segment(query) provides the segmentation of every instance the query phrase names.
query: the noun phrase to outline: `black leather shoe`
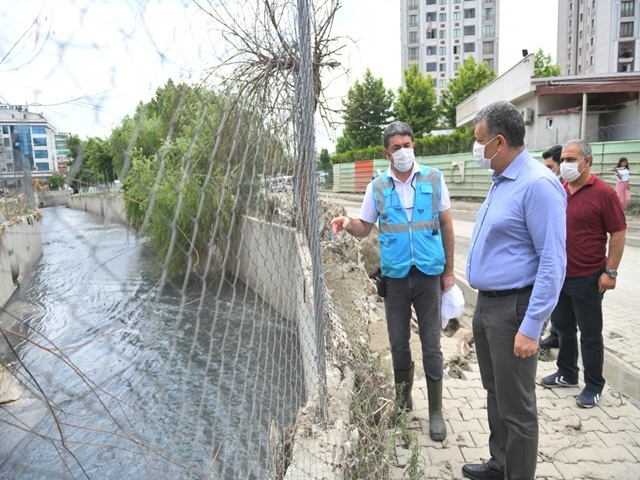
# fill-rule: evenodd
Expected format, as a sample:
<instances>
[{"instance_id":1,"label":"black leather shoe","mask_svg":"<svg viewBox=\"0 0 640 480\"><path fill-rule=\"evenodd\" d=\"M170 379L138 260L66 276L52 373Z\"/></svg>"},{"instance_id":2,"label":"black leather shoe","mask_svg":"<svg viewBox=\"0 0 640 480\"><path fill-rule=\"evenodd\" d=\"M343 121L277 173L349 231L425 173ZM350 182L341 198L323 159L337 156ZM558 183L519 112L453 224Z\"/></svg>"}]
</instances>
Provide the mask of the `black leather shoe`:
<instances>
[{"instance_id":1,"label":"black leather shoe","mask_svg":"<svg viewBox=\"0 0 640 480\"><path fill-rule=\"evenodd\" d=\"M462 472L464 477L469 478L474 480L493 479L504 479L504 473L491 467L488 462L481 464L465 464L462 468Z\"/></svg>"},{"instance_id":2,"label":"black leather shoe","mask_svg":"<svg viewBox=\"0 0 640 480\"><path fill-rule=\"evenodd\" d=\"M544 349L546 350L552 348L559 348L559 342L557 334L551 332L548 336L541 340L541 341L539 345L540 349Z\"/></svg>"}]
</instances>

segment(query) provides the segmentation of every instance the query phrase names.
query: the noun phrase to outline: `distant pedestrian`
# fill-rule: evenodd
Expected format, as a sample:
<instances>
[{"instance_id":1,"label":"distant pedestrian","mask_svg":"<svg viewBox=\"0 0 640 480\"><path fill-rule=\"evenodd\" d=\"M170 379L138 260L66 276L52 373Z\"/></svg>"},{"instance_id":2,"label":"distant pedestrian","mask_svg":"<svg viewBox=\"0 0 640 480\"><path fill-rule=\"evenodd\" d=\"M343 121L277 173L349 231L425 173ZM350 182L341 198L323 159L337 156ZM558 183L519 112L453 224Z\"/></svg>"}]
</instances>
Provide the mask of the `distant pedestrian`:
<instances>
[{"instance_id":1,"label":"distant pedestrian","mask_svg":"<svg viewBox=\"0 0 640 480\"><path fill-rule=\"evenodd\" d=\"M585 140L572 140L564 146L562 153L561 175L565 181L564 187L568 197L567 210L567 265L566 276L557 305L552 314L552 321L558 331L559 343L556 372L543 378L541 382L545 388L566 387L577 387L579 378L577 329L580 331L580 350L583 365L585 387L576 399L577 406L590 409L599 402L605 383L603 375L604 353L602 300L605 292L616 287L617 270L623 254L626 235L626 220L622 206L615 193L608 184L590 172L592 161L592 149Z\"/></svg>"},{"instance_id":2,"label":"distant pedestrian","mask_svg":"<svg viewBox=\"0 0 640 480\"><path fill-rule=\"evenodd\" d=\"M621 157L618 162L617 166L613 169L617 179L616 186L616 191L624 209L626 209L630 201L630 172L627 158Z\"/></svg>"},{"instance_id":3,"label":"distant pedestrian","mask_svg":"<svg viewBox=\"0 0 640 480\"><path fill-rule=\"evenodd\" d=\"M463 476L473 479L534 479L538 456L538 421L535 390L538 346L543 326L555 305L564 279L566 250L565 237L566 196L560 183L540 162L531 157L524 144L525 126L519 110L510 102L498 102L481 109L474 120L475 130L474 158L481 167L495 170L491 177L492 185L477 217L467 257L467 277L471 286L479 290L472 322L476 353L483 385L487 393L490 459L485 463L465 464L462 469Z\"/></svg>"}]
</instances>

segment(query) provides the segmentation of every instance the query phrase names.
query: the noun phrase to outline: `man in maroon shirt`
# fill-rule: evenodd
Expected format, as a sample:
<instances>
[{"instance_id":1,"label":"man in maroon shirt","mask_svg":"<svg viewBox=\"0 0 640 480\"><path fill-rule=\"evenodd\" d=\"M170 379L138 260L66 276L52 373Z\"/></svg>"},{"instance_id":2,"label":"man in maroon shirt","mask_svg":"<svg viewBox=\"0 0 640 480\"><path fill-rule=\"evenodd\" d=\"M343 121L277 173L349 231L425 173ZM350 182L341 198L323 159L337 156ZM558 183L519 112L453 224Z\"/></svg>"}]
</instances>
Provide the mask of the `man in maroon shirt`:
<instances>
[{"instance_id":1,"label":"man in maroon shirt","mask_svg":"<svg viewBox=\"0 0 640 480\"><path fill-rule=\"evenodd\" d=\"M598 403L605 384L603 373L604 356L602 302L604 292L615 288L618 267L623 253L626 234L626 218L615 190L591 172L592 152L590 145L584 140L572 140L565 145L562 152L560 169L567 195L567 268L565 280L557 305L550 318L559 333L559 351L557 361L558 372L542 378L542 385L548 388L577 386L579 377L577 335L576 326L580 331L580 345L583 362L585 388L576 399L578 406L590 409Z\"/></svg>"}]
</instances>

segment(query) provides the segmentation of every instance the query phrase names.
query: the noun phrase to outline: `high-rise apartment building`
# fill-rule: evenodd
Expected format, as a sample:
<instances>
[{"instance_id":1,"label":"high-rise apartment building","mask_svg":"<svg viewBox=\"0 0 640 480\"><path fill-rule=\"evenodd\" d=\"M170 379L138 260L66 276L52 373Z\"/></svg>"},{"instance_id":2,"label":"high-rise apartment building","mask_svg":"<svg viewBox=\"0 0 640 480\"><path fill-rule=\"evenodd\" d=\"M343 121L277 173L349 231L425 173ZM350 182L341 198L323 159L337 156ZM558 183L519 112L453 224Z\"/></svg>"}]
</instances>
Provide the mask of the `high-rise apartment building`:
<instances>
[{"instance_id":1,"label":"high-rise apartment building","mask_svg":"<svg viewBox=\"0 0 640 480\"><path fill-rule=\"evenodd\" d=\"M557 62L562 71L562 75L594 75L636 71L640 71L640 46L639 9L637 0L559 0L558 21L558 41Z\"/></svg>"},{"instance_id":2,"label":"high-rise apartment building","mask_svg":"<svg viewBox=\"0 0 640 480\"><path fill-rule=\"evenodd\" d=\"M484 62L491 68L498 72L498 24L499 0L401 0L401 26L402 68L403 72L411 63L417 63L422 73L433 77L439 101L442 91L446 88L448 80L456 77L458 70L469 56L473 56L478 63Z\"/></svg>"}]
</instances>

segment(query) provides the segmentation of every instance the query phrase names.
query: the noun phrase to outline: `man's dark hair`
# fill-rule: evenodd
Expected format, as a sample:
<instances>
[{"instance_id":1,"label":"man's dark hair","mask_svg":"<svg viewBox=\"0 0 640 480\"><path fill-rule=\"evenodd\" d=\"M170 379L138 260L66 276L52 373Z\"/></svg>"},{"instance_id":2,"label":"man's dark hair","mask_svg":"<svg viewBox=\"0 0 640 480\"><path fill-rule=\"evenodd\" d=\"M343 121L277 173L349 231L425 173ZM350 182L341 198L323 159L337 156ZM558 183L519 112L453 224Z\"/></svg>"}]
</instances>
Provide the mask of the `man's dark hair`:
<instances>
[{"instance_id":1,"label":"man's dark hair","mask_svg":"<svg viewBox=\"0 0 640 480\"><path fill-rule=\"evenodd\" d=\"M390 137L397 135L410 135L412 142L414 139L414 134L411 128L407 123L400 121L395 121L388 125L385 129L383 135L383 142L384 148L388 148L388 141Z\"/></svg>"},{"instance_id":2,"label":"man's dark hair","mask_svg":"<svg viewBox=\"0 0 640 480\"><path fill-rule=\"evenodd\" d=\"M543 152L542 155L543 159L545 159L552 158L554 162L558 164L559 166L561 163L561 157L562 149L563 149L562 145L556 145Z\"/></svg>"},{"instance_id":3,"label":"man's dark hair","mask_svg":"<svg viewBox=\"0 0 640 480\"><path fill-rule=\"evenodd\" d=\"M499 134L503 135L507 144L510 148L524 147L525 128L524 121L520 112L512 103L504 101L500 101L489 105L481 109L476 116L474 120L474 126L483 121L486 130L490 137L494 137Z\"/></svg>"}]
</instances>

